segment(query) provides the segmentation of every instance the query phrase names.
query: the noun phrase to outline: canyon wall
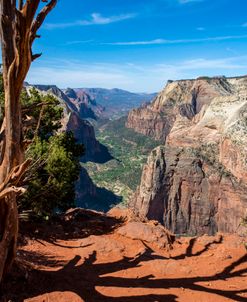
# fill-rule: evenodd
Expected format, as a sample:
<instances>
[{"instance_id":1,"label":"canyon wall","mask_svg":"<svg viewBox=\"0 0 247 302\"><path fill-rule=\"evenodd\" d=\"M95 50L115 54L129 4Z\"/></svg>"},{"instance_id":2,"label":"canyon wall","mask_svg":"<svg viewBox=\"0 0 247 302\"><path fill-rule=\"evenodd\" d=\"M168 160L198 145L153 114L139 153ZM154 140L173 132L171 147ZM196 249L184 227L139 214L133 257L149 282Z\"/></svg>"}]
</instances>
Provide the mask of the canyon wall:
<instances>
[{"instance_id":1,"label":"canyon wall","mask_svg":"<svg viewBox=\"0 0 247 302\"><path fill-rule=\"evenodd\" d=\"M145 219L153 219L158 220L174 233L195 235L206 233L212 234L219 232L242 233L241 219L247 216L247 78L233 78L229 79L223 78L207 78L169 83L153 103L143 108L131 112L127 124L137 131L164 140L164 144L152 152L143 170L141 183L130 205L137 215ZM146 130L153 126L147 115L147 111L155 113L163 124L152 133ZM138 123L142 124L142 129L138 128ZM135 122L131 124L134 116Z\"/></svg>"},{"instance_id":2,"label":"canyon wall","mask_svg":"<svg viewBox=\"0 0 247 302\"><path fill-rule=\"evenodd\" d=\"M81 93L79 98L76 97L76 101L73 97L75 92L71 89L66 90L65 93L55 85L30 85L26 82L25 86L27 90L34 88L38 90L41 94L52 94L59 100L60 104L64 111L62 122L62 127L60 131L72 131L74 135L78 142L84 145L86 150L85 155L80 159L83 161L96 161L101 162L110 158L111 158L105 147L100 144L97 140L95 136L94 128L91 123L86 120L86 118L94 118L94 112L90 106L91 102L94 103L88 95Z\"/></svg>"}]
</instances>

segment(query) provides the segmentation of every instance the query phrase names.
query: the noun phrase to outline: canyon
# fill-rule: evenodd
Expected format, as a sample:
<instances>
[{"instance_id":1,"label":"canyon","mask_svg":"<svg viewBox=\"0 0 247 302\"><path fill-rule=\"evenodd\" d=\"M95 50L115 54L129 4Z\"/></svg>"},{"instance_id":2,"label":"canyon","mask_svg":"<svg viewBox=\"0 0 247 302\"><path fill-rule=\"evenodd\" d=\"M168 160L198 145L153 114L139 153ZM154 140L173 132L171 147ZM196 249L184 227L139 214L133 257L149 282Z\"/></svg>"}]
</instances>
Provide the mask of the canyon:
<instances>
[{"instance_id":1,"label":"canyon","mask_svg":"<svg viewBox=\"0 0 247 302\"><path fill-rule=\"evenodd\" d=\"M97 98L105 96L106 90L100 89L71 89L61 90L54 86L34 86L43 93L52 93L58 97L64 110L63 130L72 131L79 142L84 144L87 151L81 162L87 163L82 168L77 186L77 206L106 211L112 206L122 202L130 207L137 216L144 220L157 220L174 234L200 235L206 233L212 235L218 232L236 233L243 234L245 230L241 223L247 214L247 174L246 170L247 160L246 150L247 108L247 77L230 78L220 77L211 78L201 77L194 80L169 81L164 89L149 103L143 102L139 108L130 111L124 127L122 124L125 119L120 119L97 128L97 139L92 121L104 120L104 106L97 102ZM141 149L149 152L150 144L155 148L148 157L140 155ZM130 160L136 172L126 171L126 167L131 166ZM140 178L139 171L143 165L143 170ZM145 141L145 137L149 137L153 141ZM125 147L129 144L133 144L133 148ZM115 144L121 145L121 151ZM117 168L122 172L116 173ZM141 135L136 137L134 133Z\"/></svg>"},{"instance_id":2,"label":"canyon","mask_svg":"<svg viewBox=\"0 0 247 302\"><path fill-rule=\"evenodd\" d=\"M214 78L199 78L195 80L170 81L165 88L152 103L138 109L131 110L126 125L138 132L163 141L162 145L152 151L143 170L140 185L131 201L130 205L136 214L143 219L152 219L157 220L174 233L179 234L201 235L205 233L213 234L217 232L240 233L244 232L241 222L247 213L247 176L246 172L247 164L246 144L247 140L247 99L246 95L247 83L247 77L231 78L218 77Z\"/></svg>"}]
</instances>

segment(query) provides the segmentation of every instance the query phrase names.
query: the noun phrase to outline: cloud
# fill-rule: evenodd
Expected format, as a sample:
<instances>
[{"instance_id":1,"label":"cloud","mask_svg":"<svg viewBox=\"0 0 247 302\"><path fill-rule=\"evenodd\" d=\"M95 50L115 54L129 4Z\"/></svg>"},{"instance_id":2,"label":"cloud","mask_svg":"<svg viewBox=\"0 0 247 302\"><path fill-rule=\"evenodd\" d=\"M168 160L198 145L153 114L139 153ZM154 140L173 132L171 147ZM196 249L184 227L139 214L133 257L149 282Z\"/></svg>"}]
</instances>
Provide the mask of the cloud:
<instances>
[{"instance_id":1,"label":"cloud","mask_svg":"<svg viewBox=\"0 0 247 302\"><path fill-rule=\"evenodd\" d=\"M247 27L247 22L243 24L242 23L242 27Z\"/></svg>"},{"instance_id":2,"label":"cloud","mask_svg":"<svg viewBox=\"0 0 247 302\"><path fill-rule=\"evenodd\" d=\"M115 45L127 45L131 46L138 45L157 45L168 44L166 45L173 44L181 44L192 43L205 42L222 41L240 39L246 39L247 37L247 35L239 35L237 36L228 36L208 37L204 38L188 39L166 40L167 39L157 39L144 41L140 41L120 42L104 43L102 44Z\"/></svg>"},{"instance_id":3,"label":"cloud","mask_svg":"<svg viewBox=\"0 0 247 302\"><path fill-rule=\"evenodd\" d=\"M44 62L43 66L38 65L32 66L28 75L27 80L29 83L36 84L40 83L45 84L51 84L51 79L54 79L54 84L61 88L72 87L103 87L107 88L120 87L131 87L131 78L129 74L130 67L126 63L126 67L118 65L103 63L96 63L88 64L77 61L55 60Z\"/></svg>"},{"instance_id":4,"label":"cloud","mask_svg":"<svg viewBox=\"0 0 247 302\"><path fill-rule=\"evenodd\" d=\"M178 0L180 4L186 4L196 2L202 2L205 0Z\"/></svg>"},{"instance_id":5,"label":"cloud","mask_svg":"<svg viewBox=\"0 0 247 302\"><path fill-rule=\"evenodd\" d=\"M70 45L83 44L87 44L94 41L95 40L90 39L92 40L82 40L68 41L64 44L66 45Z\"/></svg>"},{"instance_id":6,"label":"cloud","mask_svg":"<svg viewBox=\"0 0 247 302\"><path fill-rule=\"evenodd\" d=\"M197 58L185 60L168 61L164 61L158 64L145 63L137 64L134 62L119 62L118 64L102 63L94 63L90 64L77 61L70 61L54 59L50 61L42 62L43 66L39 65L32 65L27 81L33 84L52 84L51 79L59 88L73 87L88 87L121 88L131 91L148 92L152 92L161 90L168 79L176 80L178 79L195 78L199 76L210 76L221 75L232 76L245 73L247 68L247 56L232 56L234 57L209 59L207 58Z\"/></svg>"},{"instance_id":7,"label":"cloud","mask_svg":"<svg viewBox=\"0 0 247 302\"><path fill-rule=\"evenodd\" d=\"M101 25L104 25L118 22L133 18L137 15L135 14L124 14L115 16L105 17L98 13L92 13L89 20L77 20L72 22L64 23L47 23L43 26L47 29L59 29L72 27L79 26Z\"/></svg>"},{"instance_id":8,"label":"cloud","mask_svg":"<svg viewBox=\"0 0 247 302\"><path fill-rule=\"evenodd\" d=\"M164 68L167 69L173 68L172 69L180 72L182 71L197 70L207 70L211 69L215 70L219 70L226 69L224 70L239 69L246 68L246 57L242 57L245 62L245 63L241 64L240 61L240 57L230 57L232 58L218 59L211 59L199 58L190 60L186 60L181 62L178 64L177 63L172 65L162 64L157 65L162 69Z\"/></svg>"},{"instance_id":9,"label":"cloud","mask_svg":"<svg viewBox=\"0 0 247 302\"><path fill-rule=\"evenodd\" d=\"M205 28L203 27L197 27L196 29L199 31L205 31Z\"/></svg>"}]
</instances>

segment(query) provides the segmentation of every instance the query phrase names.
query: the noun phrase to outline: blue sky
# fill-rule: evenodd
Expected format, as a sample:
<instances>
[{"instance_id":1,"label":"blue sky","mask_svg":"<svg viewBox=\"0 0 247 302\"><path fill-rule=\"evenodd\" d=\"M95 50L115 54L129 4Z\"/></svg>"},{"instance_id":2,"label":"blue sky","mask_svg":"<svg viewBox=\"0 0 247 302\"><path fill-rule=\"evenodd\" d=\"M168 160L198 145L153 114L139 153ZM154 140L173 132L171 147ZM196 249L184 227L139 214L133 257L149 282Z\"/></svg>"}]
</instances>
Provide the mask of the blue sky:
<instances>
[{"instance_id":1,"label":"blue sky","mask_svg":"<svg viewBox=\"0 0 247 302\"><path fill-rule=\"evenodd\" d=\"M42 57L36 61L32 66L27 79L30 83L55 84L62 88L71 87L99 87L112 88L116 87L132 91L147 92L152 92L161 90L168 79L192 78L204 75L224 75L229 76L247 74L247 0L241 0L89 0L59 0L57 6L47 19L40 32L42 36L35 44L35 51L43 53Z\"/></svg>"}]
</instances>

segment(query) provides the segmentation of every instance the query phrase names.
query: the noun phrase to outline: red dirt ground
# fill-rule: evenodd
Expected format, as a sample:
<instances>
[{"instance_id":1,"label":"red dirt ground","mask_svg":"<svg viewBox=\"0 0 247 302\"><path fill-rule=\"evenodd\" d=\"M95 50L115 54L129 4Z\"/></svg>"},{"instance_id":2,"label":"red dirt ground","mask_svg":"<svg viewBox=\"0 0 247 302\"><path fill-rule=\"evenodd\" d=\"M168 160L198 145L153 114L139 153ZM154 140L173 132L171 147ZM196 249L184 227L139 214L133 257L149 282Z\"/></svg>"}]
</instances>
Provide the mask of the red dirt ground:
<instances>
[{"instance_id":1,"label":"red dirt ground","mask_svg":"<svg viewBox=\"0 0 247 302\"><path fill-rule=\"evenodd\" d=\"M196 238L181 238L176 240L172 249L159 249L154 243L147 243L139 239L130 239L116 232L123 222L114 217L103 217L95 215L94 219L86 217L87 223L82 226L73 224L73 233L68 233L65 225L51 224L47 227L34 225L28 233L30 238L23 240L18 252L18 262L21 266L7 282L3 290L5 295L2 301L51 302L135 302L140 301L151 302L208 302L247 301L247 256L245 244L245 239L236 235L218 235L214 237L204 236ZM51 234L51 230L55 230L56 236ZM80 235L83 229L84 236Z\"/></svg>"}]
</instances>

